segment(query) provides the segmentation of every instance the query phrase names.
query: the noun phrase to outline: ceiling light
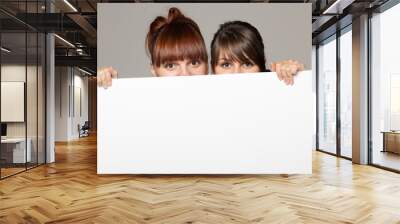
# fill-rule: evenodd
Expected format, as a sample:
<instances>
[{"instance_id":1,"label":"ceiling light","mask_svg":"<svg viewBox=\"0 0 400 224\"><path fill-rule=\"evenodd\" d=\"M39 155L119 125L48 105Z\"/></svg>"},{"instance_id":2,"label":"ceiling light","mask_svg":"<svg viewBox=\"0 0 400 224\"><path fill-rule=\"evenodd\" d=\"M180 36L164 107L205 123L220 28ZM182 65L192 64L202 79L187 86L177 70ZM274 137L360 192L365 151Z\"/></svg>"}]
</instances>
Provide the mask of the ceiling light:
<instances>
[{"instance_id":1,"label":"ceiling light","mask_svg":"<svg viewBox=\"0 0 400 224\"><path fill-rule=\"evenodd\" d=\"M60 36L56 34L54 34L55 36L56 37L68 45L74 48L75 48L75 45L74 45L65 39Z\"/></svg>"},{"instance_id":2,"label":"ceiling light","mask_svg":"<svg viewBox=\"0 0 400 224\"><path fill-rule=\"evenodd\" d=\"M78 67L78 71L79 70L84 73L91 76L92 74L89 72Z\"/></svg>"},{"instance_id":3,"label":"ceiling light","mask_svg":"<svg viewBox=\"0 0 400 224\"><path fill-rule=\"evenodd\" d=\"M3 51L7 53L10 53L12 51L4 47L1 47L1 51Z\"/></svg>"},{"instance_id":4,"label":"ceiling light","mask_svg":"<svg viewBox=\"0 0 400 224\"><path fill-rule=\"evenodd\" d=\"M343 13L343 9L344 9L348 6L354 2L354 0L337 0L327 8L322 14L339 14Z\"/></svg>"},{"instance_id":5,"label":"ceiling light","mask_svg":"<svg viewBox=\"0 0 400 224\"><path fill-rule=\"evenodd\" d=\"M64 0L64 1L74 12L78 12L78 10L69 2L67 1L69 0Z\"/></svg>"},{"instance_id":6,"label":"ceiling light","mask_svg":"<svg viewBox=\"0 0 400 224\"><path fill-rule=\"evenodd\" d=\"M326 14L331 12L333 8L334 9L335 8L340 1L341 0L337 0L325 10L324 11L322 14Z\"/></svg>"}]
</instances>

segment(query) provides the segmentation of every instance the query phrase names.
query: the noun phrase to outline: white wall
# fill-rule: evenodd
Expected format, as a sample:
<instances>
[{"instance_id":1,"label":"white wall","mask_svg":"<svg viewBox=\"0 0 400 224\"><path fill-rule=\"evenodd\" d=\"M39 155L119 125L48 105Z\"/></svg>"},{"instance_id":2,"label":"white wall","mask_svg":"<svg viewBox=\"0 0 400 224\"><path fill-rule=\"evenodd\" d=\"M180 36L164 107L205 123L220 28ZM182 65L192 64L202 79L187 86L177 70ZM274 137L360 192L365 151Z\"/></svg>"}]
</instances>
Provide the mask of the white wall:
<instances>
[{"instance_id":1,"label":"white wall","mask_svg":"<svg viewBox=\"0 0 400 224\"><path fill-rule=\"evenodd\" d=\"M44 94L45 92L43 79L44 77L41 66L31 65L25 66L25 64L11 63L9 64L5 64L1 66L1 82L22 82L26 83L26 106L22 107L22 112L27 114L26 121L20 122L7 122L7 137L12 138L18 138L27 136L28 137L32 153L32 161L35 162L37 157L40 163L44 162L45 139L44 138L45 132L44 128L45 122L44 102L45 98ZM2 112L10 110L10 108L1 107ZM2 94L2 98L7 97ZM12 113L14 111L7 111Z\"/></svg>"},{"instance_id":2,"label":"white wall","mask_svg":"<svg viewBox=\"0 0 400 224\"><path fill-rule=\"evenodd\" d=\"M69 72L69 68L65 67L56 67L55 70L55 141L68 141L68 124L69 110L68 112L69 105L68 101L70 96L68 96L70 80Z\"/></svg>"},{"instance_id":3,"label":"white wall","mask_svg":"<svg viewBox=\"0 0 400 224\"><path fill-rule=\"evenodd\" d=\"M1 68L1 80L4 81L18 81L25 82L25 75L26 73L25 68L26 70L25 65L20 65L16 64L12 65L8 65L2 65ZM7 123L7 137L25 137L25 123L23 122L10 122L12 123ZM28 71L31 68L29 67L28 67ZM30 74L29 72L27 73ZM2 110L4 109L3 107Z\"/></svg>"},{"instance_id":4,"label":"white wall","mask_svg":"<svg viewBox=\"0 0 400 224\"><path fill-rule=\"evenodd\" d=\"M74 101L75 99L73 111L76 113L72 113L71 126L72 127L71 131L71 135L72 135L74 139L79 137L78 128L78 124L83 125L85 121L88 121L88 79L87 77L83 77L80 75L76 75L76 73L75 72L74 79Z\"/></svg>"},{"instance_id":5,"label":"white wall","mask_svg":"<svg viewBox=\"0 0 400 224\"><path fill-rule=\"evenodd\" d=\"M1 81L11 81L26 82L25 77L26 79L26 70L28 76L29 86L36 86L36 80L30 76L32 75L36 75L36 66L29 66L14 64L7 65L1 65ZM36 88L27 88L28 92L27 93L27 106L28 106L27 110L28 122L29 122L28 127L28 136L35 131L36 136L36 121L37 117L36 113L32 113L32 111L36 111L37 104L36 103ZM25 137L25 122L7 122L7 137ZM7 108L2 108L3 111ZM34 124L31 123L34 122Z\"/></svg>"},{"instance_id":6,"label":"white wall","mask_svg":"<svg viewBox=\"0 0 400 224\"><path fill-rule=\"evenodd\" d=\"M2 107L1 114L1 122L24 122L25 118L24 117L25 87L25 82L7 82L1 81L1 109Z\"/></svg>"},{"instance_id":7,"label":"white wall","mask_svg":"<svg viewBox=\"0 0 400 224\"><path fill-rule=\"evenodd\" d=\"M67 67L56 67L56 80L55 87L56 85L55 98L55 121L56 125L55 130L55 141L70 141L79 137L78 128L78 124L83 125L88 119L88 78L83 76L84 74L75 68ZM81 104L81 114L79 109Z\"/></svg>"},{"instance_id":8,"label":"white wall","mask_svg":"<svg viewBox=\"0 0 400 224\"><path fill-rule=\"evenodd\" d=\"M25 82L26 69L25 64L23 65L14 64L11 64L7 65L2 65L1 68L1 81L4 82L16 81L19 82ZM10 137L24 137L25 135L25 126L24 122L10 122L12 123L7 123L7 136ZM28 66L28 74L32 74L29 71L33 68ZM1 108L1 110L5 110L7 108ZM6 96L1 96L4 97Z\"/></svg>"}]
</instances>

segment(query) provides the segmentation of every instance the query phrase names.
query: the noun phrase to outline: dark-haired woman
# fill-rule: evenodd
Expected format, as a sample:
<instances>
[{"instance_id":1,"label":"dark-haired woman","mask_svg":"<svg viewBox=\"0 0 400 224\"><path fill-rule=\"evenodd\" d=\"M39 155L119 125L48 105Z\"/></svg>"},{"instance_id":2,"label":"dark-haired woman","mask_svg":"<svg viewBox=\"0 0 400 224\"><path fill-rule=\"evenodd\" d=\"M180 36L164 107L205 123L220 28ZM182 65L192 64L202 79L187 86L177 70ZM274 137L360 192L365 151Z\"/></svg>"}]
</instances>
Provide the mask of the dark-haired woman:
<instances>
[{"instance_id":1,"label":"dark-haired woman","mask_svg":"<svg viewBox=\"0 0 400 224\"><path fill-rule=\"evenodd\" d=\"M249 73L273 71L277 73L279 79L284 81L287 85L292 85L294 77L298 72L304 69L304 65L294 60L289 60L272 63L270 70L266 68L266 61L264 51L264 46L262 38L257 29L249 23L241 21L233 21L222 24L218 30L214 35L211 45L211 63L213 74L240 73Z\"/></svg>"},{"instance_id":2,"label":"dark-haired woman","mask_svg":"<svg viewBox=\"0 0 400 224\"><path fill-rule=\"evenodd\" d=\"M151 71L154 76L174 76L197 75L203 75L208 74L208 57L206 48L203 37L197 24L191 19L185 16L176 8L170 8L167 17L158 16L151 24L146 37L146 49L151 61ZM111 67L107 67L98 71L97 81L99 86L107 87L111 86L112 78L117 78L117 71Z\"/></svg>"}]
</instances>

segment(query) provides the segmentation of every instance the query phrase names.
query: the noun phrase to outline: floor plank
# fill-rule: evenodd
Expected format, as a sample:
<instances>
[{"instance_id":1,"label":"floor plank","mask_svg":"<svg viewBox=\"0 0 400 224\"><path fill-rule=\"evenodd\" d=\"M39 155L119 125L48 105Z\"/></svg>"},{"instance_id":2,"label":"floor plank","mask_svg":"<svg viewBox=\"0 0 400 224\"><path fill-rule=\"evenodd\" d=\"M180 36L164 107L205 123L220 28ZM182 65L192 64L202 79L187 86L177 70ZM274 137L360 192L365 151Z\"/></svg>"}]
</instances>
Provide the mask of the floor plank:
<instances>
[{"instance_id":1,"label":"floor plank","mask_svg":"<svg viewBox=\"0 0 400 224\"><path fill-rule=\"evenodd\" d=\"M318 152L313 153L313 175L96 175L96 138L92 136L73 142L56 144L56 163L42 166L0 181L0 223L375 223L400 223L400 175L369 166L354 165L349 161Z\"/></svg>"}]
</instances>

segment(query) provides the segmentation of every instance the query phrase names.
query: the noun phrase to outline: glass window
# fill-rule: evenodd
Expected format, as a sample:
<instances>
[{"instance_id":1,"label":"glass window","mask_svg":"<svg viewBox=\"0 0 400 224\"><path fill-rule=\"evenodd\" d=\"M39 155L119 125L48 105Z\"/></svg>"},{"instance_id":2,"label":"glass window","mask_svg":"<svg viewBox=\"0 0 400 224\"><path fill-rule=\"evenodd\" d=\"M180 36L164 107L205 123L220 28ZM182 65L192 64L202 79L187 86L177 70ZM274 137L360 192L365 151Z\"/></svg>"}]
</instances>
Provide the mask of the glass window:
<instances>
[{"instance_id":1,"label":"glass window","mask_svg":"<svg viewBox=\"0 0 400 224\"><path fill-rule=\"evenodd\" d=\"M372 126L371 124L372 150L372 163L378 165L393 169L400 170L400 100L400 71L398 54L400 51L400 34L397 29L400 18L400 4L399 4L382 13L374 15L371 20L372 30L372 49L371 99L372 109L371 114Z\"/></svg>"},{"instance_id":2,"label":"glass window","mask_svg":"<svg viewBox=\"0 0 400 224\"><path fill-rule=\"evenodd\" d=\"M312 120L314 121L313 126L313 150L317 149L316 148L316 126L316 86L316 47L314 44L312 47L312 83L313 101L313 115L314 119Z\"/></svg>"},{"instance_id":3,"label":"glass window","mask_svg":"<svg viewBox=\"0 0 400 224\"><path fill-rule=\"evenodd\" d=\"M1 99L0 97L1 125L0 164L0 178L6 177L36 166L45 162L45 61L46 56L45 49L45 35L39 31L20 22L0 12L1 19L7 19L7 23L0 23L0 39L1 53L0 62L1 70L0 81ZM1 2L0 6L8 8L16 13L37 13L42 11L44 1L25 2L20 1L18 2Z\"/></svg>"},{"instance_id":4,"label":"glass window","mask_svg":"<svg viewBox=\"0 0 400 224\"><path fill-rule=\"evenodd\" d=\"M318 121L318 148L321 150L332 153L336 153L336 38L337 37L333 36L327 42L319 46L318 51Z\"/></svg>"},{"instance_id":5,"label":"glass window","mask_svg":"<svg viewBox=\"0 0 400 224\"><path fill-rule=\"evenodd\" d=\"M31 151L29 160L27 164L27 168L33 167L37 165L37 133L38 129L37 124L37 108L37 91L38 93L37 84L38 73L37 66L37 59L38 61L37 52L37 41L38 41L36 32L28 32L27 35L27 82L27 108L26 106L27 114L27 139L28 147Z\"/></svg>"},{"instance_id":6,"label":"glass window","mask_svg":"<svg viewBox=\"0 0 400 224\"><path fill-rule=\"evenodd\" d=\"M2 136L0 148L1 160L1 178L6 177L22 171L26 170L26 161L30 159L30 147L27 151L26 136L25 100L26 86L26 33L22 32L10 33L1 33L1 87L1 116Z\"/></svg>"},{"instance_id":7,"label":"glass window","mask_svg":"<svg viewBox=\"0 0 400 224\"><path fill-rule=\"evenodd\" d=\"M340 149L341 151L341 155L350 158L352 157L352 34L351 30L345 30L343 34L340 37L340 109L341 133L340 131L341 139L341 145Z\"/></svg>"}]
</instances>

